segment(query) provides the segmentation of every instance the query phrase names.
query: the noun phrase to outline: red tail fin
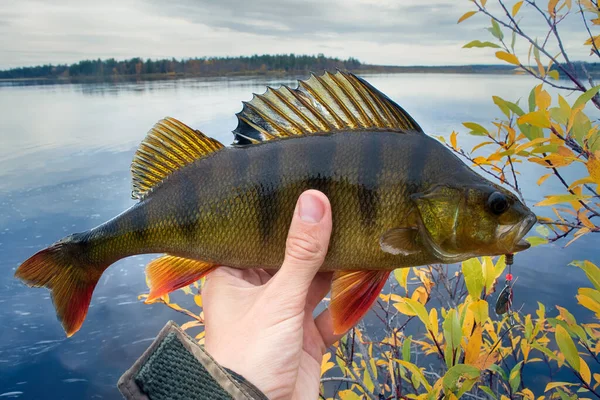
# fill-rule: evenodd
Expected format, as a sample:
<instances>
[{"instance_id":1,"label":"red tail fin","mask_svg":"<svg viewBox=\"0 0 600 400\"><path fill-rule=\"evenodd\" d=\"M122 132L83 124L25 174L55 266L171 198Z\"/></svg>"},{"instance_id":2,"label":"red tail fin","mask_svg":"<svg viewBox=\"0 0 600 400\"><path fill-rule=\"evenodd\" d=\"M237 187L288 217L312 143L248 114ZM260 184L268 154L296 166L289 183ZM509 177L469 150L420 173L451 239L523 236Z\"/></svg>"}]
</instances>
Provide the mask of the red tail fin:
<instances>
[{"instance_id":1,"label":"red tail fin","mask_svg":"<svg viewBox=\"0 0 600 400\"><path fill-rule=\"evenodd\" d=\"M103 267L84 265L74 255L81 255L79 242L75 242L71 236L35 254L18 267L14 275L32 287L47 287L50 291L57 315L68 337L72 335L79 330L86 316L93 291L102 273L107 266Z\"/></svg>"}]
</instances>

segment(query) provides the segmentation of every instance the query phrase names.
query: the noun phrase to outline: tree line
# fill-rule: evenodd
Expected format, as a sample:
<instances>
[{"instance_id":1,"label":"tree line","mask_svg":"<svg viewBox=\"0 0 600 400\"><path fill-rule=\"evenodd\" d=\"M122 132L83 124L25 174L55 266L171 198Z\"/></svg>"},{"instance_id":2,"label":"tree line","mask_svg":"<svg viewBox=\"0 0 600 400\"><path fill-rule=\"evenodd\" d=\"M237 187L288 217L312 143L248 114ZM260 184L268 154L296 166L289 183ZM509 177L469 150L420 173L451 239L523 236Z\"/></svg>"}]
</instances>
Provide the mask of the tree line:
<instances>
[{"instance_id":1,"label":"tree line","mask_svg":"<svg viewBox=\"0 0 600 400\"><path fill-rule=\"evenodd\" d=\"M62 78L81 77L89 77L106 78L122 76L129 76L159 74L176 75L199 75L236 74L248 72L265 72L270 71L303 72L314 70L335 70L336 68L350 70L359 69L363 64L355 58L342 59L327 57L322 54L312 55L278 54L280 55L259 55L235 57L203 57L178 60L174 58L155 60L148 59L144 60L138 57L120 61L113 58L102 60L85 60L69 65L45 65L29 67L23 67L0 71L0 79Z\"/></svg>"}]
</instances>

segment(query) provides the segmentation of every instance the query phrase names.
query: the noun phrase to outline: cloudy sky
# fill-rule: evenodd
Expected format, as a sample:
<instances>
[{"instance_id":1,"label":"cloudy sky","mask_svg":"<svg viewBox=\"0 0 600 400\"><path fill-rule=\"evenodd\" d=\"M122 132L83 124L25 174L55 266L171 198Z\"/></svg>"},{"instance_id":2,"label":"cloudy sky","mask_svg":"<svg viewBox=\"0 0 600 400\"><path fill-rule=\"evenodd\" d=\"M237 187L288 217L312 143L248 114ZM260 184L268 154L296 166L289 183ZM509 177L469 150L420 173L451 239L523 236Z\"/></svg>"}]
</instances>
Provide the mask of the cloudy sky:
<instances>
[{"instance_id":1,"label":"cloudy sky","mask_svg":"<svg viewBox=\"0 0 600 400\"><path fill-rule=\"evenodd\" d=\"M69 63L92 58L129 58L137 56L149 58L247 55L269 53L323 54L345 58L353 56L367 63L394 65L435 65L495 63L492 50L461 50L463 44L474 39L487 40L492 37L484 28L490 23L487 18L476 16L459 25L455 23L463 13L473 8L469 0L170 0L2 0L0 11L0 69L48 63ZM587 55L581 44L586 38L579 26L578 16L574 15L564 23L564 40L574 59L587 59ZM525 5L521 13L533 37L544 35L543 24ZM496 6L494 0L488 0L492 9Z\"/></svg>"}]
</instances>

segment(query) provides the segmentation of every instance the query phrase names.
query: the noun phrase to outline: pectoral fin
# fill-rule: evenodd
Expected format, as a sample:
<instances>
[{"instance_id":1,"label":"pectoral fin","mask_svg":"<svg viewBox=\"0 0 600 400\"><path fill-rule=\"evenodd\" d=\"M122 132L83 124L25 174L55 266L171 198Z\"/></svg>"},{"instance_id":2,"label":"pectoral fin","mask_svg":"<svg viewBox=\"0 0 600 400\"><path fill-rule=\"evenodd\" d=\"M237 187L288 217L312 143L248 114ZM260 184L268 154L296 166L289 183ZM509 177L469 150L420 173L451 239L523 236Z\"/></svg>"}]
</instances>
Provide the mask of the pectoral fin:
<instances>
[{"instance_id":1,"label":"pectoral fin","mask_svg":"<svg viewBox=\"0 0 600 400\"><path fill-rule=\"evenodd\" d=\"M419 251L419 247L417 241L419 232L417 228L393 228L383 234L380 239L380 246L383 251L395 255L406 255L413 254Z\"/></svg>"},{"instance_id":2,"label":"pectoral fin","mask_svg":"<svg viewBox=\"0 0 600 400\"><path fill-rule=\"evenodd\" d=\"M151 301L156 299L175 290L191 284L200 279L216 267L215 265L201 261L166 255L158 258L150 262L146 268L146 275L150 292L146 301Z\"/></svg>"},{"instance_id":3,"label":"pectoral fin","mask_svg":"<svg viewBox=\"0 0 600 400\"><path fill-rule=\"evenodd\" d=\"M386 281L391 271L339 271L334 274L332 286L332 299L329 307L333 321L334 333L339 334L344 333L355 325L367 312L378 296Z\"/></svg>"}]
</instances>

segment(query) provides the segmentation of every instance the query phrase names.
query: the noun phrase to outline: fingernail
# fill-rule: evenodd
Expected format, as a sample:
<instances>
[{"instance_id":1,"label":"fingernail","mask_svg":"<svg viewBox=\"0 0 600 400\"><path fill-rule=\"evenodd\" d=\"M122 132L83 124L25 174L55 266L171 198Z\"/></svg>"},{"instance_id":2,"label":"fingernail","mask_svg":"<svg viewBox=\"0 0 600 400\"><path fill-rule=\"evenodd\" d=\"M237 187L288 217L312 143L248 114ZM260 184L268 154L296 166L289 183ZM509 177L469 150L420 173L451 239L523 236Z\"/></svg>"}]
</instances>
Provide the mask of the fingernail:
<instances>
[{"instance_id":1,"label":"fingernail","mask_svg":"<svg viewBox=\"0 0 600 400\"><path fill-rule=\"evenodd\" d=\"M299 203L299 214L301 219L306 222L310 222L314 223L318 222L323 218L324 212L324 206L321 200L317 197L310 193L304 193L300 196Z\"/></svg>"}]
</instances>

